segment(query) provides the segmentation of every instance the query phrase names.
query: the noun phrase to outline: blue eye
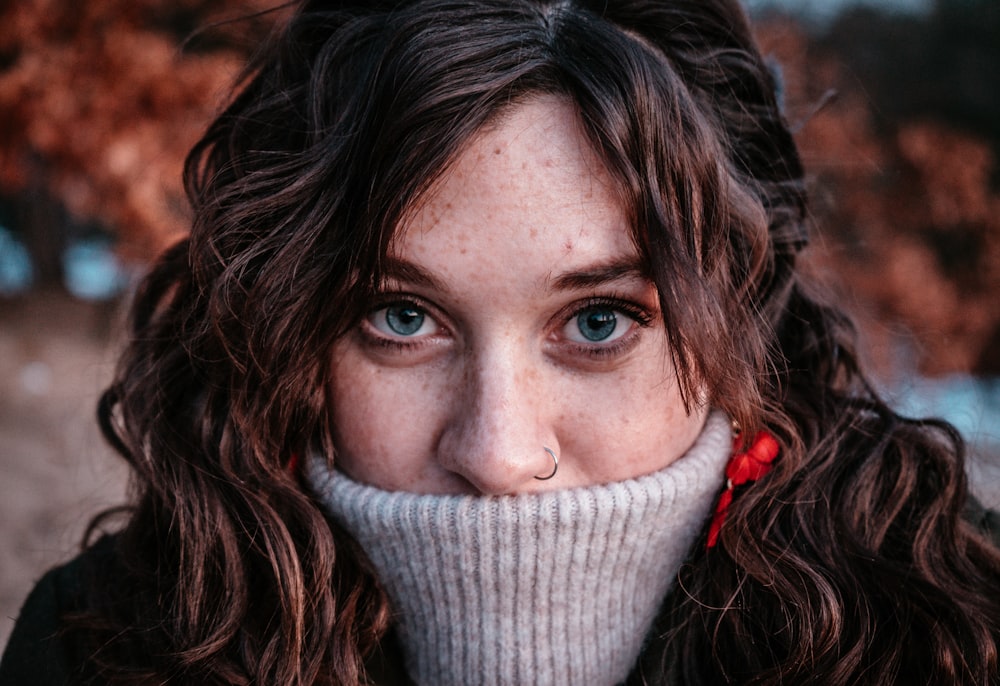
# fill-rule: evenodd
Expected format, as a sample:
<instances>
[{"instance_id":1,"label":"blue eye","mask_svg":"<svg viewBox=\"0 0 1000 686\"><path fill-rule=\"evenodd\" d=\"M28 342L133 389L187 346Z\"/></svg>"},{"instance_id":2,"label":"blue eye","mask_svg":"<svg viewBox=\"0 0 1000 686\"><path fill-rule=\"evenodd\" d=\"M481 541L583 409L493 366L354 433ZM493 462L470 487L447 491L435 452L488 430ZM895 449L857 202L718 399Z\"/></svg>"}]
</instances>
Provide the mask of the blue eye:
<instances>
[{"instance_id":1,"label":"blue eye","mask_svg":"<svg viewBox=\"0 0 1000 686\"><path fill-rule=\"evenodd\" d=\"M400 305L396 306L391 306L385 309L385 319L388 326L394 333L405 336L410 336L418 332L423 325L426 317L424 312L414 307L406 305Z\"/></svg>"},{"instance_id":2,"label":"blue eye","mask_svg":"<svg viewBox=\"0 0 1000 686\"><path fill-rule=\"evenodd\" d=\"M401 302L382 307L374 311L369 315L368 320L373 328L378 332L390 338L399 337L414 338L418 336L434 335L439 332L440 327L430 314L422 307L412 302Z\"/></svg>"},{"instance_id":3,"label":"blue eye","mask_svg":"<svg viewBox=\"0 0 1000 686\"><path fill-rule=\"evenodd\" d=\"M576 305L562 327L561 334L563 339L583 347L589 353L606 355L619 344L636 338L629 333L635 333L637 327L647 327L652 320L651 316L642 306L623 298L593 297Z\"/></svg>"},{"instance_id":4,"label":"blue eye","mask_svg":"<svg viewBox=\"0 0 1000 686\"><path fill-rule=\"evenodd\" d=\"M575 325L579 335L583 341L592 342L602 342L621 336L614 336L619 324L618 314L613 310L606 308L589 308L580 312L574 319ZM570 337L576 340L576 335Z\"/></svg>"},{"instance_id":5,"label":"blue eye","mask_svg":"<svg viewBox=\"0 0 1000 686\"><path fill-rule=\"evenodd\" d=\"M621 311L617 308L600 305L593 305L579 310L566 324L563 328L563 335L575 343L609 343L618 339L626 334L636 318L630 314L623 317Z\"/></svg>"}]
</instances>

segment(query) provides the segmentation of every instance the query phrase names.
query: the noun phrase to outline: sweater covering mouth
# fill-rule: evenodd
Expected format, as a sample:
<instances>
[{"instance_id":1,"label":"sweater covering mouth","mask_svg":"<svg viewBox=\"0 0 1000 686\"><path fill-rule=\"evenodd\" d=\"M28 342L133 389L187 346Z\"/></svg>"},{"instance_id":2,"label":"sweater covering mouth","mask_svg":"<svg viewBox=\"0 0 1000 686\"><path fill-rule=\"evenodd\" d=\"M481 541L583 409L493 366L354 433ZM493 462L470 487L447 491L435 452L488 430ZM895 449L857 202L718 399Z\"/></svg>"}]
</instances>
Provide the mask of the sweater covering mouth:
<instances>
[{"instance_id":1,"label":"sweater covering mouth","mask_svg":"<svg viewBox=\"0 0 1000 686\"><path fill-rule=\"evenodd\" d=\"M330 470L322 458L309 460L308 477L327 512L362 545L390 599L409 676L420 685L616 684L625 680L637 659L659 609L710 514L732 447L729 421L722 412L713 412L692 447L664 470L633 479L587 487L508 496L429 495L384 491Z\"/></svg>"}]
</instances>

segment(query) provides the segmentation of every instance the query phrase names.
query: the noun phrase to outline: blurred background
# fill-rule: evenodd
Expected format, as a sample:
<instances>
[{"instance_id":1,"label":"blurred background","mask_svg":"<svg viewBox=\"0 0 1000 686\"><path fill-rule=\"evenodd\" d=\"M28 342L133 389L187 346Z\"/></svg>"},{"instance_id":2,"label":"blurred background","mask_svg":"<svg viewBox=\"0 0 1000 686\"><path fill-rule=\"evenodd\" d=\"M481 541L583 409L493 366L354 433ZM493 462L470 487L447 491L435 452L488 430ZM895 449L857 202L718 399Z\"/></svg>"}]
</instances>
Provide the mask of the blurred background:
<instances>
[{"instance_id":1,"label":"blurred background","mask_svg":"<svg viewBox=\"0 0 1000 686\"><path fill-rule=\"evenodd\" d=\"M122 315L131 288L153 255L185 232L190 219L180 179L183 156L221 105L245 58L282 14L258 12L275 3L264 0L16 0L0 5L0 646L5 644L23 596L45 568L74 554L90 515L125 498L126 471L100 439L93 416L97 395L110 378L122 339ZM995 0L749 0L761 43L779 77L783 101L810 174L814 227L808 267L841 295L859 322L867 364L881 387L905 413L942 415L956 424L970 441L977 494L1000 507L1000 140L1000 3Z\"/></svg>"}]
</instances>

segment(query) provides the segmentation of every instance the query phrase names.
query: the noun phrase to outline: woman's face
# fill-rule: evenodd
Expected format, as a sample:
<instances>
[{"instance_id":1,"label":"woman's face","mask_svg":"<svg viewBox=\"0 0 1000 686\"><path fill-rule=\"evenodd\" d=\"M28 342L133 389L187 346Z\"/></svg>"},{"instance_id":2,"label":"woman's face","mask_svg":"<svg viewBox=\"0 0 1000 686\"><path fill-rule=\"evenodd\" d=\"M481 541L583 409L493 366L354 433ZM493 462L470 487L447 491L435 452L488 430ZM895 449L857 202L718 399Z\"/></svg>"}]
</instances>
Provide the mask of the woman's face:
<instances>
[{"instance_id":1,"label":"woman's face","mask_svg":"<svg viewBox=\"0 0 1000 686\"><path fill-rule=\"evenodd\" d=\"M356 480L389 490L428 493L508 494L592 485L636 477L664 468L690 448L708 413L704 403L687 415L681 401L654 286L640 268L641 261L611 179L585 139L571 107L559 98L543 97L515 107L497 126L478 134L399 235L387 266L388 279L368 318L335 345L332 390L338 466ZM550 481L535 480L553 471L546 446L559 456L558 474Z\"/></svg>"}]
</instances>

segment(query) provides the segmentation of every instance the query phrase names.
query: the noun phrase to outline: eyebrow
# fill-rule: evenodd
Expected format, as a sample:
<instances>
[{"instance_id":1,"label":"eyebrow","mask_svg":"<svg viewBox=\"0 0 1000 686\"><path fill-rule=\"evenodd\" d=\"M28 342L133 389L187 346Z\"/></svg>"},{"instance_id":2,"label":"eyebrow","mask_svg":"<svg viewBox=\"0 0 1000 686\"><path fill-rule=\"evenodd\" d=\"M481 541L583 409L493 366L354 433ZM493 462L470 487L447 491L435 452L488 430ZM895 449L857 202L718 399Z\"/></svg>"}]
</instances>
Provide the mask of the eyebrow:
<instances>
[{"instance_id":1,"label":"eyebrow","mask_svg":"<svg viewBox=\"0 0 1000 686\"><path fill-rule=\"evenodd\" d=\"M383 265L383 279L391 279L434 290L443 291L447 290L442 282L421 267L408 261L389 256L385 258Z\"/></svg>"},{"instance_id":2,"label":"eyebrow","mask_svg":"<svg viewBox=\"0 0 1000 686\"><path fill-rule=\"evenodd\" d=\"M649 278L646 270L638 257L628 256L628 257L594 265L584 269L565 273L558 276L553 283L554 290L578 290L590 288L612 282L630 278L646 280Z\"/></svg>"},{"instance_id":3,"label":"eyebrow","mask_svg":"<svg viewBox=\"0 0 1000 686\"><path fill-rule=\"evenodd\" d=\"M593 265L586 268L561 274L552 281L552 289L557 291L582 290L625 279L635 279L648 280L649 276L639 256L629 256ZM438 291L448 290L444 284L432 274L412 262L393 257L387 257L384 263L383 277Z\"/></svg>"}]
</instances>

